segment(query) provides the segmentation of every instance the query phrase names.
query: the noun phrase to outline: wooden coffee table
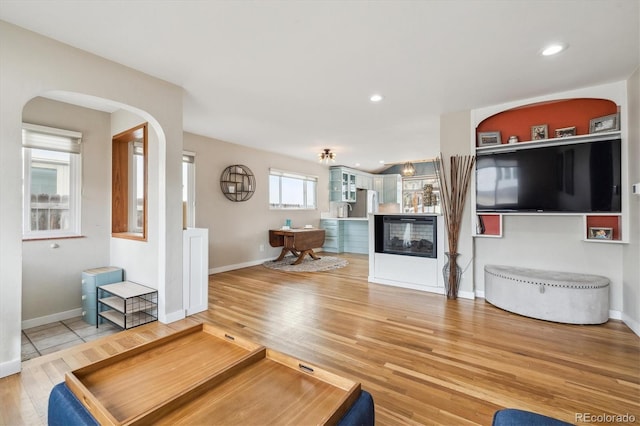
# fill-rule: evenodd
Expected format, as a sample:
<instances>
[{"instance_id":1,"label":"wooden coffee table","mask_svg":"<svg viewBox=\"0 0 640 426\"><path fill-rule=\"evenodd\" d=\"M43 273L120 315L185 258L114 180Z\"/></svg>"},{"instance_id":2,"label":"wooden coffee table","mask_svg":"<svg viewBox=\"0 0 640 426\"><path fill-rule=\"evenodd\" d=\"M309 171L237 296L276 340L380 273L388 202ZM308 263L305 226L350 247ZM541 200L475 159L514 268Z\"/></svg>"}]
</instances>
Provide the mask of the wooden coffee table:
<instances>
[{"instance_id":1,"label":"wooden coffee table","mask_svg":"<svg viewBox=\"0 0 640 426\"><path fill-rule=\"evenodd\" d=\"M296 265L301 263L307 254L315 260L321 259L314 253L313 248L322 247L325 240L325 230L321 229L293 229L287 230L280 229L276 230L269 230L269 242L272 247L283 247L280 256L274 261L281 261L289 251L298 258L291 264Z\"/></svg>"}]
</instances>

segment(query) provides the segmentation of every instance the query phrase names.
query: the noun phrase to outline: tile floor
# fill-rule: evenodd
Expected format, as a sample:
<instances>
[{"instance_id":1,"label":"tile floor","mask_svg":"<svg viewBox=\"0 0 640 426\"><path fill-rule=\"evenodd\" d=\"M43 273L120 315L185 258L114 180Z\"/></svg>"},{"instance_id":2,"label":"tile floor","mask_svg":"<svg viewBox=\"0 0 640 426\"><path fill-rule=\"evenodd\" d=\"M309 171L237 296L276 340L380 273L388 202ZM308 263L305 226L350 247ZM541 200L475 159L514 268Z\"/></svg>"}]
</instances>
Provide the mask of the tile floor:
<instances>
[{"instance_id":1,"label":"tile floor","mask_svg":"<svg viewBox=\"0 0 640 426\"><path fill-rule=\"evenodd\" d=\"M22 342L21 357L23 361L31 359L63 349L70 347L121 331L120 329L106 322L102 324L98 328L85 322L80 316L66 320L22 330Z\"/></svg>"}]
</instances>

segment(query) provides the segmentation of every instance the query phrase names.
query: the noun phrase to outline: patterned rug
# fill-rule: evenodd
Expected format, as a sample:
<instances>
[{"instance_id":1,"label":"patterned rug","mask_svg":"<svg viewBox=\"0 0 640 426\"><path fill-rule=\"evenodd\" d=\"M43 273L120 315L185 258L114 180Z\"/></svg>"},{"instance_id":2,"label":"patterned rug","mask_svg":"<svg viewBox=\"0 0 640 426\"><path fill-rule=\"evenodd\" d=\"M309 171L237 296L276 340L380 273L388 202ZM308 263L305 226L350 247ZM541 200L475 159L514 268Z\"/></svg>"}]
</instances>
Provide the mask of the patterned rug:
<instances>
[{"instance_id":1,"label":"patterned rug","mask_svg":"<svg viewBox=\"0 0 640 426\"><path fill-rule=\"evenodd\" d=\"M270 269L292 272L314 272L331 270L341 268L348 265L348 261L336 257L319 255L320 259L318 260L314 260L307 255L299 265L291 265L295 260L295 256L286 256L282 261L268 261L263 263L264 266Z\"/></svg>"}]
</instances>

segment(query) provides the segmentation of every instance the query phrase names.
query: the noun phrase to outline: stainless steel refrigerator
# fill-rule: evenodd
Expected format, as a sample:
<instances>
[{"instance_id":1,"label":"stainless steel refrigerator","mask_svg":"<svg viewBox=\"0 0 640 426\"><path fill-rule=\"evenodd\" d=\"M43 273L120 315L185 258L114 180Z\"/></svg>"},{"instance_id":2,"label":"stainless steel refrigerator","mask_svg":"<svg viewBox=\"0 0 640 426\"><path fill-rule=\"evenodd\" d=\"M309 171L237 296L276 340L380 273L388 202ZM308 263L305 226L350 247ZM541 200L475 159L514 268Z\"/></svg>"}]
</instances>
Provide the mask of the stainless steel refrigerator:
<instances>
[{"instance_id":1,"label":"stainless steel refrigerator","mask_svg":"<svg viewBox=\"0 0 640 426\"><path fill-rule=\"evenodd\" d=\"M377 191L364 189L357 189L356 196L356 202L351 204L352 208L349 212L349 217L366 217L370 213L376 213L378 210L378 195Z\"/></svg>"}]
</instances>

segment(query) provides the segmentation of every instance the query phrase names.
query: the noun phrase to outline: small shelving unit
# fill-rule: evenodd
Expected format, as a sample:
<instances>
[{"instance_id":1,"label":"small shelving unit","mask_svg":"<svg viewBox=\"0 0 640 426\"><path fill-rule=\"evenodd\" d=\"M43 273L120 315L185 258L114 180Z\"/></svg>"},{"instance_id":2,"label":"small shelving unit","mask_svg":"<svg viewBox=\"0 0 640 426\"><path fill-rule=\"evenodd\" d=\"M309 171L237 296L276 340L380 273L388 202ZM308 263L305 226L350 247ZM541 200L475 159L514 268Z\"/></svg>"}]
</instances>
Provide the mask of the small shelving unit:
<instances>
[{"instance_id":1,"label":"small shelving unit","mask_svg":"<svg viewBox=\"0 0 640 426\"><path fill-rule=\"evenodd\" d=\"M502 214L486 213L478 213L477 217L476 236L499 238L503 237L502 236Z\"/></svg>"},{"instance_id":2,"label":"small shelving unit","mask_svg":"<svg viewBox=\"0 0 640 426\"><path fill-rule=\"evenodd\" d=\"M246 166L242 165L233 165L226 168L221 175L220 182L221 190L227 199L236 202L246 201L250 199L255 192L256 182L255 177L251 170Z\"/></svg>"},{"instance_id":3,"label":"small shelving unit","mask_svg":"<svg viewBox=\"0 0 640 426\"><path fill-rule=\"evenodd\" d=\"M621 215L603 214L600 215L590 214L584 216L585 241L597 243L619 243L622 241L621 234L622 236ZM591 230L594 229L611 230L610 237L602 238L596 237L592 235ZM610 235L605 233L604 235Z\"/></svg>"},{"instance_id":4,"label":"small shelving unit","mask_svg":"<svg viewBox=\"0 0 640 426\"><path fill-rule=\"evenodd\" d=\"M97 287L98 295L96 304L97 320L101 317L119 327L123 329L127 329L139 326L157 320L157 312L158 294L157 290L135 283L128 281L104 285ZM95 326L98 327L99 320Z\"/></svg>"},{"instance_id":5,"label":"small shelving unit","mask_svg":"<svg viewBox=\"0 0 640 426\"><path fill-rule=\"evenodd\" d=\"M580 135L557 138L552 138L530 141L522 141L514 143L505 143L497 145L476 147L476 153L479 155L497 152L512 151L535 148L545 146L551 146L564 145L572 143L585 143L605 140L609 140L613 137L620 136L622 131L612 131L593 134Z\"/></svg>"}]
</instances>

